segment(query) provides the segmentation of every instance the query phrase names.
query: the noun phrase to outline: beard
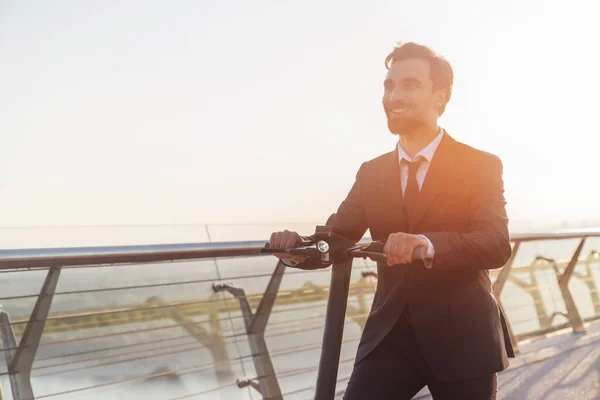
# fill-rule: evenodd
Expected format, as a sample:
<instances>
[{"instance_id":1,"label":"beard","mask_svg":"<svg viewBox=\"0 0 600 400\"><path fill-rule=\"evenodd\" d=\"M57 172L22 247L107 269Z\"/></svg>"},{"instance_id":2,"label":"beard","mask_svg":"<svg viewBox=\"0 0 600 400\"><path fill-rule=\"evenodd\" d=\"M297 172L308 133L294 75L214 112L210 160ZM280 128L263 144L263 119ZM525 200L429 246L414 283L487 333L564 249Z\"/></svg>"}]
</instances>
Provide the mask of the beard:
<instances>
[{"instance_id":1,"label":"beard","mask_svg":"<svg viewBox=\"0 0 600 400\"><path fill-rule=\"evenodd\" d=\"M425 121L418 117L413 115L399 116L394 116L390 114L392 113L387 113L387 120L388 128L392 134L399 136L410 135L417 131L425 125Z\"/></svg>"}]
</instances>

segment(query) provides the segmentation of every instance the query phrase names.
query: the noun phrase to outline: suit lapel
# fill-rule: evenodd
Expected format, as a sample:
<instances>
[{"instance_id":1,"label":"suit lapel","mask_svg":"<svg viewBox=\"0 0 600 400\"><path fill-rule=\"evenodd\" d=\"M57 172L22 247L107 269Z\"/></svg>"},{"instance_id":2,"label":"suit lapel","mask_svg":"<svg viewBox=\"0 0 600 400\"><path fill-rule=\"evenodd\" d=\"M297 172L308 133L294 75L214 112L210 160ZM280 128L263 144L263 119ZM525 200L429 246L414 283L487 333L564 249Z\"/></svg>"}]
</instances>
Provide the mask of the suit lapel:
<instances>
[{"instance_id":1,"label":"suit lapel","mask_svg":"<svg viewBox=\"0 0 600 400\"><path fill-rule=\"evenodd\" d=\"M445 133L435 153L422 186L414 213L409 218L410 222L409 231L414 232L416 228L421 221L434 200L444 185L450 173L456 165L458 158L456 141L446 133Z\"/></svg>"}]
</instances>

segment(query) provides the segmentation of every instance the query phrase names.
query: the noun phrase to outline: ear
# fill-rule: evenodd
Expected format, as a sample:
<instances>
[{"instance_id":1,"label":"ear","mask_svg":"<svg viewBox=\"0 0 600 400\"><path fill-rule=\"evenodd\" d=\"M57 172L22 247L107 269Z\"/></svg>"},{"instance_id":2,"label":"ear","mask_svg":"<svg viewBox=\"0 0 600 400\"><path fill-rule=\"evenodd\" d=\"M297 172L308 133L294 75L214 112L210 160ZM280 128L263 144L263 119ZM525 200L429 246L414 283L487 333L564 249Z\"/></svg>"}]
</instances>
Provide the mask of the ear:
<instances>
[{"instance_id":1,"label":"ear","mask_svg":"<svg viewBox=\"0 0 600 400\"><path fill-rule=\"evenodd\" d=\"M440 89L436 91L435 91L434 95L435 99L436 107L440 108L445 105L448 101L450 96L449 91L448 89Z\"/></svg>"}]
</instances>

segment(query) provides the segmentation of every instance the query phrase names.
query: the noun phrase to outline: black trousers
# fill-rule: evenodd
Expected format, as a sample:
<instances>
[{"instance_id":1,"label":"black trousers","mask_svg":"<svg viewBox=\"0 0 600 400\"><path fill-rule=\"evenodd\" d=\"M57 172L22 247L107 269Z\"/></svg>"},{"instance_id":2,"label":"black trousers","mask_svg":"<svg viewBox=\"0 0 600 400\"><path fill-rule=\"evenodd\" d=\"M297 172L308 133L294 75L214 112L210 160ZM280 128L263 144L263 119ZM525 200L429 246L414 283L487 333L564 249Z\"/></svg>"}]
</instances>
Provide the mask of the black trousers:
<instances>
[{"instance_id":1,"label":"black trousers","mask_svg":"<svg viewBox=\"0 0 600 400\"><path fill-rule=\"evenodd\" d=\"M495 400L497 391L497 374L469 380L453 382L441 382L433 376L419 350L414 331L410 325L405 311L392 330L380 344L366 357L355 366L345 391L344 400L408 400L413 398L424 386L428 386L434 400Z\"/></svg>"}]
</instances>

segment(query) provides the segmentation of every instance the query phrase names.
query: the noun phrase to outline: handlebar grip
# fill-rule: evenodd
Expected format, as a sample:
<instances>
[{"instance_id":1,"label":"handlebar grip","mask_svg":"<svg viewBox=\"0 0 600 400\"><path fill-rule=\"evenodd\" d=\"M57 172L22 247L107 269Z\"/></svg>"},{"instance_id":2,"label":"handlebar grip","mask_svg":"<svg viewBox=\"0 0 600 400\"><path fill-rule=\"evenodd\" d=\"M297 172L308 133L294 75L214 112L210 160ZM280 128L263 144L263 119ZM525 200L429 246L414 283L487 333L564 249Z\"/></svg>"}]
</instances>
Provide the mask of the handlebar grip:
<instances>
[{"instance_id":1,"label":"handlebar grip","mask_svg":"<svg viewBox=\"0 0 600 400\"><path fill-rule=\"evenodd\" d=\"M315 243L309 239L306 239L304 237L300 243L299 242L296 248L301 247L305 247L310 246ZM270 247L270 242L266 242L263 248L264 249L269 249Z\"/></svg>"},{"instance_id":2,"label":"handlebar grip","mask_svg":"<svg viewBox=\"0 0 600 400\"><path fill-rule=\"evenodd\" d=\"M261 253L266 253L270 254L279 253L289 253L293 251L294 250L299 250L295 248L284 249L280 248L271 248L269 242L267 242L261 250Z\"/></svg>"},{"instance_id":3,"label":"handlebar grip","mask_svg":"<svg viewBox=\"0 0 600 400\"><path fill-rule=\"evenodd\" d=\"M283 249L277 248L271 248L268 241L260 251L264 254L274 254L283 253L288 254L293 256L312 257L319 257L320 253L317 249L313 248L300 247L294 248Z\"/></svg>"},{"instance_id":4,"label":"handlebar grip","mask_svg":"<svg viewBox=\"0 0 600 400\"><path fill-rule=\"evenodd\" d=\"M366 250L370 252L379 253L383 253L384 243L378 241L374 241L369 244ZM413 260L425 260L426 254L425 247L420 246L414 249L412 256ZM385 261L385 255L383 255L382 261Z\"/></svg>"}]
</instances>

